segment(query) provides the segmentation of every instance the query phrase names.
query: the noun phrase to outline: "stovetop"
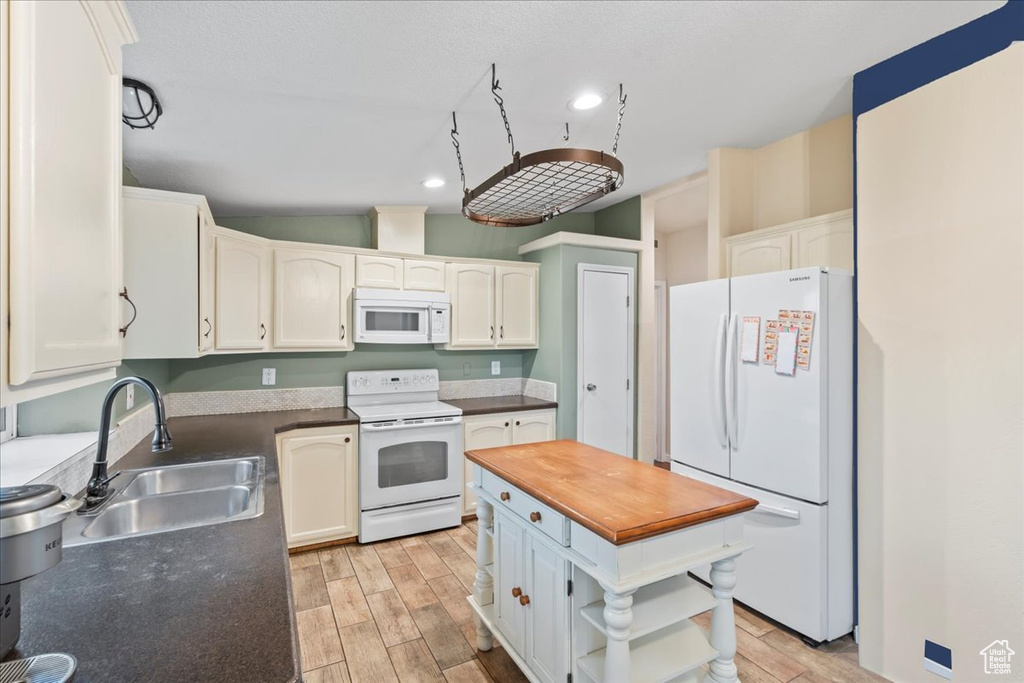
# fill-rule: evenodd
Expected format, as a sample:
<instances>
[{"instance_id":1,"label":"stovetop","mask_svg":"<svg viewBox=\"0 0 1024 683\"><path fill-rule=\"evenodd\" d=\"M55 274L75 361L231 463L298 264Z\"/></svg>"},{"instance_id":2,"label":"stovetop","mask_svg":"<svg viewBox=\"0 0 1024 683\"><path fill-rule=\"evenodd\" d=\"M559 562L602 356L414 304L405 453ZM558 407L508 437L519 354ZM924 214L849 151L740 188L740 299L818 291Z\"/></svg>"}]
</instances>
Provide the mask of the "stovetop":
<instances>
[{"instance_id":1,"label":"stovetop","mask_svg":"<svg viewBox=\"0 0 1024 683\"><path fill-rule=\"evenodd\" d=\"M426 418L459 416L463 413L460 408L438 401L419 401L410 403L381 404L354 406L349 406L350 410L358 415L361 422L372 422Z\"/></svg>"}]
</instances>

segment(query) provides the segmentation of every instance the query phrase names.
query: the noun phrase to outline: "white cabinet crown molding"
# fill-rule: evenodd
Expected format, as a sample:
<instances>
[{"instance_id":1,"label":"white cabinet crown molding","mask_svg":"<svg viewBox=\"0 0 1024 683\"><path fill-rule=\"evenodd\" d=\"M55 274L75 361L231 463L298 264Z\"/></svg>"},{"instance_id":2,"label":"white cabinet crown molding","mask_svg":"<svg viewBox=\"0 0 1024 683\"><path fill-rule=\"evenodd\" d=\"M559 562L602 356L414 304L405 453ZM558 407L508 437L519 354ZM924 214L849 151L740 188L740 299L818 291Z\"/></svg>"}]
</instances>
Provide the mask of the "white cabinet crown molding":
<instances>
[{"instance_id":1,"label":"white cabinet crown molding","mask_svg":"<svg viewBox=\"0 0 1024 683\"><path fill-rule=\"evenodd\" d=\"M816 216L770 227L762 228L732 235L723 239L726 244L770 236L775 234L795 231L848 219L852 220L852 209L846 209L841 211Z\"/></svg>"}]
</instances>

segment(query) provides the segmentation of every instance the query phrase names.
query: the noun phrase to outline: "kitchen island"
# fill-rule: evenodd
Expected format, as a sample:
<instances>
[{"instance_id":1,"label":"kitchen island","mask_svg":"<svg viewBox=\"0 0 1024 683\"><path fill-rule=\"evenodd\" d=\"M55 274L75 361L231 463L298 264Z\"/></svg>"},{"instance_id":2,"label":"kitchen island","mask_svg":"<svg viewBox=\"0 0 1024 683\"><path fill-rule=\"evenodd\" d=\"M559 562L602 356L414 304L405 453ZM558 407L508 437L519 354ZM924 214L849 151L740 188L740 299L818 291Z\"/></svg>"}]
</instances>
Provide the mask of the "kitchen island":
<instances>
[{"instance_id":1,"label":"kitchen island","mask_svg":"<svg viewBox=\"0 0 1024 683\"><path fill-rule=\"evenodd\" d=\"M496 637L532 682L586 682L698 681L707 663L707 679L719 683L736 681L736 640L732 601L737 557L749 547L743 542L740 514L755 507L758 501L570 440L466 451L466 456L474 465L473 488L478 496L477 577L469 600L477 621L477 647L489 651ZM711 590L687 576L688 570L711 564ZM689 619L713 609L710 637Z\"/></svg>"}]
</instances>

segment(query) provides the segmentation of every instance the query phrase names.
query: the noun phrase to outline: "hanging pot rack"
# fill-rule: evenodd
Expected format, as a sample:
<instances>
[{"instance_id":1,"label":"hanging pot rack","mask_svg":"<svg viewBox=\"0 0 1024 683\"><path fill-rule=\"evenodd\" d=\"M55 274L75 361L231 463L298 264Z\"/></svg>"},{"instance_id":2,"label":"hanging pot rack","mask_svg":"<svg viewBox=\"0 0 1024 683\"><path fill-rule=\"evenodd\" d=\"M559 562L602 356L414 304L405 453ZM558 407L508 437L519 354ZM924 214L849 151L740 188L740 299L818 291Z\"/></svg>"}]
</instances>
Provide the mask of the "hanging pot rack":
<instances>
[{"instance_id":1,"label":"hanging pot rack","mask_svg":"<svg viewBox=\"0 0 1024 683\"><path fill-rule=\"evenodd\" d=\"M494 64L492 64L492 94L500 112L512 153L512 161L475 188L467 189L459 141L456 114L452 112L453 124L451 136L458 162L464 192L462 213L475 223L497 227L520 227L538 224L575 209L617 190L624 182L624 166L616 156L626 98L620 83L619 89L618 112L612 154L594 150L565 147L543 150L522 156L516 149L502 98ZM568 144L568 123L563 140Z\"/></svg>"}]
</instances>

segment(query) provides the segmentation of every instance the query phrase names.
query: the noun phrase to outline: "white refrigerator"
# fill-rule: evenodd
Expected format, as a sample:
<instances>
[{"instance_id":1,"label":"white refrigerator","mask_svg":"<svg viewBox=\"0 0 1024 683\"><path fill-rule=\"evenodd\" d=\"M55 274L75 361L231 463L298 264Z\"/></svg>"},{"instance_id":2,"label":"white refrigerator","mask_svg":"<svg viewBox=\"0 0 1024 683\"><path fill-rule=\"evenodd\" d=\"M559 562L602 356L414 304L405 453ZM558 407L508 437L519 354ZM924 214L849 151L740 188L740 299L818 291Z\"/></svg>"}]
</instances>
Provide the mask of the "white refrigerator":
<instances>
[{"instance_id":1,"label":"white refrigerator","mask_svg":"<svg viewBox=\"0 0 1024 683\"><path fill-rule=\"evenodd\" d=\"M740 557L734 598L814 641L830 641L853 630L854 595L853 584L853 283L851 274L820 268L806 268L676 286L670 289L671 454L673 471L759 500L759 506L744 515L744 535L754 548ZM764 353L768 323L788 311L814 312L807 364L784 375ZM707 567L694 573L707 580Z\"/></svg>"}]
</instances>

